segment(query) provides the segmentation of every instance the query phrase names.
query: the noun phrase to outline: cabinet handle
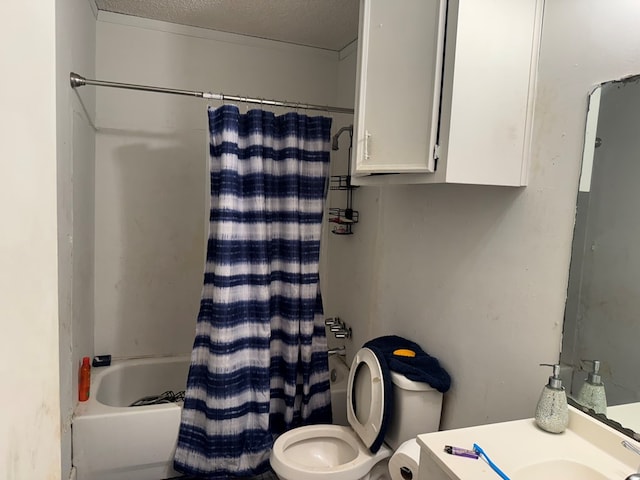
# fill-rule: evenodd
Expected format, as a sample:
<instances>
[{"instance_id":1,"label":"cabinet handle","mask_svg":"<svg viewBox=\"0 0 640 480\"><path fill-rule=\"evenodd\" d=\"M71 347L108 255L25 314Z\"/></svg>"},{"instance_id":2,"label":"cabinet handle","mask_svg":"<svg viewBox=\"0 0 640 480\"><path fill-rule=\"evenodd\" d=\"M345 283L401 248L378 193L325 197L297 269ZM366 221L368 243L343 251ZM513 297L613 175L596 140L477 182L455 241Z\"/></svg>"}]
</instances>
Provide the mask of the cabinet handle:
<instances>
[{"instance_id":1,"label":"cabinet handle","mask_svg":"<svg viewBox=\"0 0 640 480\"><path fill-rule=\"evenodd\" d=\"M365 159L369 159L370 157L369 151L370 151L371 134L367 131L365 131L365 136L364 155Z\"/></svg>"}]
</instances>

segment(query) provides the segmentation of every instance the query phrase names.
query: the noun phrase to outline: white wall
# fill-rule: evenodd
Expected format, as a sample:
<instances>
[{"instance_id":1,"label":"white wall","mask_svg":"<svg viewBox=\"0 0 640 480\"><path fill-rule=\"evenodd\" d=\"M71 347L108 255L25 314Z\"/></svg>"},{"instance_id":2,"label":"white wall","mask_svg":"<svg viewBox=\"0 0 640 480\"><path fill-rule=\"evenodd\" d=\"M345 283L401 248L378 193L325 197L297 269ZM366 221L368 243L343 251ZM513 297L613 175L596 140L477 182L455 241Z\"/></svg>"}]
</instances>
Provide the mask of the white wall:
<instances>
[{"instance_id":1,"label":"white wall","mask_svg":"<svg viewBox=\"0 0 640 480\"><path fill-rule=\"evenodd\" d=\"M111 89L97 89L96 187L96 250L95 343L96 353L131 356L190 352L202 283L204 241L206 160L208 150L206 102L199 99ZM331 52L121 16L101 13L98 18L96 76L101 79L321 104L333 104L337 83L338 55Z\"/></svg>"},{"instance_id":2,"label":"white wall","mask_svg":"<svg viewBox=\"0 0 640 480\"><path fill-rule=\"evenodd\" d=\"M0 56L4 73L0 79L0 104L2 108L0 119L0 214L3 222L0 240L0 320L3 332L0 336L0 376L3 394L0 399L0 478L11 480L60 479L60 396L59 377L56 185L56 100L55 1L50 0L37 2L0 2L0 18L5 19L0 35Z\"/></svg>"},{"instance_id":3,"label":"white wall","mask_svg":"<svg viewBox=\"0 0 640 480\"><path fill-rule=\"evenodd\" d=\"M95 133L92 126L95 115L95 91L89 88L74 91L69 84L69 72L74 71L92 79L95 68L95 17L89 0L61 0L56 2L57 124L58 206L59 302L60 368L62 443L62 478L68 478L71 467L71 419L78 396L78 373L81 357L93 355L94 215Z\"/></svg>"},{"instance_id":4,"label":"white wall","mask_svg":"<svg viewBox=\"0 0 640 480\"><path fill-rule=\"evenodd\" d=\"M640 15L640 6L633 0L617 0L605 3L594 0L569 0L561 2L546 1L535 111L533 151L529 185L522 189L444 185L360 188L355 195L361 218L357 233L339 253L330 250L331 302L355 328L351 352L372 336L395 333L413 339L441 361L453 377L453 388L446 394L442 428L452 428L532 416L539 395L549 373L537 364L558 361L588 93L596 83L640 71L640 45L637 26Z\"/></svg>"}]
</instances>

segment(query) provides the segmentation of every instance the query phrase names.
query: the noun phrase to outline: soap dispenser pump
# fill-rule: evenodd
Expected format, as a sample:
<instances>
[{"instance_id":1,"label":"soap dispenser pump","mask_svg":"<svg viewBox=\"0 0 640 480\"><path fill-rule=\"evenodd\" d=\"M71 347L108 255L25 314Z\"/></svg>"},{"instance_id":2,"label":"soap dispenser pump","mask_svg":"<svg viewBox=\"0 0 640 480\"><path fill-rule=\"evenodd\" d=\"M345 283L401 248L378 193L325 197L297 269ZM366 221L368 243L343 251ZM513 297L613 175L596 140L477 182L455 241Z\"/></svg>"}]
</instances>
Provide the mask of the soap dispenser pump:
<instances>
[{"instance_id":1,"label":"soap dispenser pump","mask_svg":"<svg viewBox=\"0 0 640 480\"><path fill-rule=\"evenodd\" d=\"M593 410L595 413L602 414L606 414L607 403L606 398L605 388L599 373L600 365L600 361L596 360L585 360L585 362L590 362L593 366L593 371L588 373L587 379L581 388L576 399L578 403Z\"/></svg>"},{"instance_id":2,"label":"soap dispenser pump","mask_svg":"<svg viewBox=\"0 0 640 480\"><path fill-rule=\"evenodd\" d=\"M561 433L567 428L569 421L567 398L561 379L559 378L560 366L557 364L539 364L542 366L549 366L553 368L553 374L549 379L548 384L544 386L538 402L535 413L535 423L542 429L551 433Z\"/></svg>"}]
</instances>

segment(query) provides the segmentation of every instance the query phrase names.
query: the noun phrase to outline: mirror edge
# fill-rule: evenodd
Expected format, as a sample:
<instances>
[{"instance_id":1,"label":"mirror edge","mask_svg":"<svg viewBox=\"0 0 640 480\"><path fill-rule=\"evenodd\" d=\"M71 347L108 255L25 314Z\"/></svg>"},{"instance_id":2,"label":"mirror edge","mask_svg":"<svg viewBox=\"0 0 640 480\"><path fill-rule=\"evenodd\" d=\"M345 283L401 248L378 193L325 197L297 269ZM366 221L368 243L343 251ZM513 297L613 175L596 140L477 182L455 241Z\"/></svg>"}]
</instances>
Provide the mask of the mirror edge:
<instances>
[{"instance_id":1,"label":"mirror edge","mask_svg":"<svg viewBox=\"0 0 640 480\"><path fill-rule=\"evenodd\" d=\"M580 411L603 423L621 433L637 441L640 441L640 435L633 430L625 427L619 423L603 414L596 413L595 411L575 401L572 397L568 396L567 398L568 404Z\"/></svg>"},{"instance_id":2,"label":"mirror edge","mask_svg":"<svg viewBox=\"0 0 640 480\"><path fill-rule=\"evenodd\" d=\"M597 138L597 131L602 90L607 85L640 81L640 74L631 74L618 79L606 81L594 86L589 93L588 100L587 117L585 127L582 161L578 189L578 193L591 191L591 178ZM570 405L615 430L635 440L640 442L640 433L630 428L625 427L620 423L610 418L605 414L600 414L576 401L572 396L567 395L567 400ZM563 347L560 353L560 364L575 370L574 361L568 363L563 359L565 335L566 313L566 304L565 307L565 316L563 324ZM584 165L588 165L587 170Z\"/></svg>"}]
</instances>

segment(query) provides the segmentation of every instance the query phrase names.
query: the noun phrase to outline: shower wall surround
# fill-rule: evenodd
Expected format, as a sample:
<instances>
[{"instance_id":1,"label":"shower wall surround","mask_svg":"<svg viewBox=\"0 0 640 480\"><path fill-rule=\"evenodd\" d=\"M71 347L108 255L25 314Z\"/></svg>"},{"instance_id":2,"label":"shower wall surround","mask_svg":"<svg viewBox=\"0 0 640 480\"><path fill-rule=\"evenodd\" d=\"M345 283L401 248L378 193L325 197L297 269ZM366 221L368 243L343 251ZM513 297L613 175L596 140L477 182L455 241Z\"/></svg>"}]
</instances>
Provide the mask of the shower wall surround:
<instances>
[{"instance_id":1,"label":"shower wall surround","mask_svg":"<svg viewBox=\"0 0 640 480\"><path fill-rule=\"evenodd\" d=\"M96 89L97 100L96 177L96 289L95 352L122 356L185 353L191 349L202 284L205 237L208 141L205 100L112 89ZM96 78L129 82L325 104L335 103L338 53L112 14L101 14L97 26ZM334 128L342 126L338 120Z\"/></svg>"}]
</instances>

